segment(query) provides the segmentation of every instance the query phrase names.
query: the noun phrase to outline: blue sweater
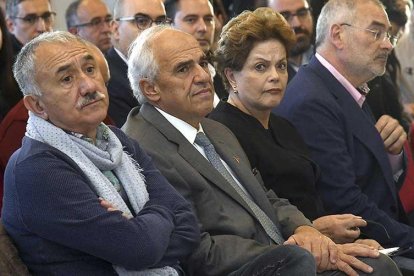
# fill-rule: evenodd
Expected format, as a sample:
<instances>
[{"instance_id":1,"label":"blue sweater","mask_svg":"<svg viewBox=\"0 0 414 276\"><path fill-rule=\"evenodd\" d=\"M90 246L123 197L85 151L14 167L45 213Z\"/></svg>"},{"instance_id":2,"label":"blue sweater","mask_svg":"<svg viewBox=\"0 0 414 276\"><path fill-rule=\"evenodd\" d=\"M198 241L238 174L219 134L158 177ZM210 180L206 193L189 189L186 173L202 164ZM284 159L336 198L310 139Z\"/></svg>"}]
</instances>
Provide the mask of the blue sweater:
<instances>
[{"instance_id":1,"label":"blue sweater","mask_svg":"<svg viewBox=\"0 0 414 276\"><path fill-rule=\"evenodd\" d=\"M112 263L133 270L140 270L152 267L162 267L167 265L179 268L179 261L189 255L199 242L199 230L190 206L174 189L154 166L150 158L138 145L119 130L113 128L125 149L140 165L143 170L150 198L142 210L134 218L127 220L120 211L109 212L99 204L99 200L90 183L78 166L66 155L56 149L45 144L25 137L21 148L11 158L6 169L5 178L5 193L2 220L6 229L17 245L21 257L33 274L48 275L115 275Z\"/></svg>"}]
</instances>

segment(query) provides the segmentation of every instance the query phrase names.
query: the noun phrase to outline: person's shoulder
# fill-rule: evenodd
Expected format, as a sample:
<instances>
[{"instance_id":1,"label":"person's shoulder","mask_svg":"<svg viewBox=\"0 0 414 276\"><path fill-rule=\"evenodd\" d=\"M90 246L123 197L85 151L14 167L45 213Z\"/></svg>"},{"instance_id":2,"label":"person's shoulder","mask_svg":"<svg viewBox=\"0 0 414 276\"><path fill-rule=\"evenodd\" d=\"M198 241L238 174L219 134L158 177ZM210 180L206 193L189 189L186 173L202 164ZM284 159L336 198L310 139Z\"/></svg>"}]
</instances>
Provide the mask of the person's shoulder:
<instances>
[{"instance_id":1,"label":"person's shoulder","mask_svg":"<svg viewBox=\"0 0 414 276\"><path fill-rule=\"evenodd\" d=\"M228 127L221 123L214 120L208 118L204 118L201 122L202 127L205 132L210 138L216 139L218 138L225 141L230 143L234 141L238 143L238 141L235 135L234 134Z\"/></svg>"}]
</instances>

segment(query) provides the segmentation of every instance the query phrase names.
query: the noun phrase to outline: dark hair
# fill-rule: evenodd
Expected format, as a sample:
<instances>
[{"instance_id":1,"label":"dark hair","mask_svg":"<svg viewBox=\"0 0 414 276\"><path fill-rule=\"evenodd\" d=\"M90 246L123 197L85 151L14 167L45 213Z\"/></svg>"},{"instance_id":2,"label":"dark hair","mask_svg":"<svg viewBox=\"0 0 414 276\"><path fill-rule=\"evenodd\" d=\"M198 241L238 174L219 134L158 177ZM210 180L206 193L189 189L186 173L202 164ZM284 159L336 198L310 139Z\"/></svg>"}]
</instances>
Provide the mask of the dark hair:
<instances>
[{"instance_id":1,"label":"dark hair","mask_svg":"<svg viewBox=\"0 0 414 276\"><path fill-rule=\"evenodd\" d=\"M177 8L179 0L166 0L164 3L165 8L166 12L166 16L171 19L174 20L176 12L177 12Z\"/></svg>"},{"instance_id":2,"label":"dark hair","mask_svg":"<svg viewBox=\"0 0 414 276\"><path fill-rule=\"evenodd\" d=\"M272 39L277 39L282 43L288 52L295 42L295 35L291 28L282 15L274 11L270 8L259 8L254 11L245 11L236 17L230 20L223 28L215 55L218 71L222 78L226 89L230 89L230 85L224 73L224 68L229 68L235 71L240 71L243 67L249 54L256 42L266 41Z\"/></svg>"},{"instance_id":3,"label":"dark hair","mask_svg":"<svg viewBox=\"0 0 414 276\"><path fill-rule=\"evenodd\" d=\"M68 29L78 24L78 17L77 12L78 8L82 1L83 0L76 0L70 4L66 10L65 15L66 24Z\"/></svg>"},{"instance_id":4,"label":"dark hair","mask_svg":"<svg viewBox=\"0 0 414 276\"><path fill-rule=\"evenodd\" d=\"M396 2L398 2L395 0L381 0L384 6L390 21L395 22L398 26L403 27L407 23L408 19L407 15L405 11L405 6L399 7Z\"/></svg>"},{"instance_id":5,"label":"dark hair","mask_svg":"<svg viewBox=\"0 0 414 276\"><path fill-rule=\"evenodd\" d=\"M22 95L19 90L16 82L13 76L12 69L12 65L14 57L11 40L7 29L4 16L2 11L0 11L0 29L2 33L2 39L3 39L0 51L0 112L0 117L4 117L7 113L22 97Z\"/></svg>"}]
</instances>

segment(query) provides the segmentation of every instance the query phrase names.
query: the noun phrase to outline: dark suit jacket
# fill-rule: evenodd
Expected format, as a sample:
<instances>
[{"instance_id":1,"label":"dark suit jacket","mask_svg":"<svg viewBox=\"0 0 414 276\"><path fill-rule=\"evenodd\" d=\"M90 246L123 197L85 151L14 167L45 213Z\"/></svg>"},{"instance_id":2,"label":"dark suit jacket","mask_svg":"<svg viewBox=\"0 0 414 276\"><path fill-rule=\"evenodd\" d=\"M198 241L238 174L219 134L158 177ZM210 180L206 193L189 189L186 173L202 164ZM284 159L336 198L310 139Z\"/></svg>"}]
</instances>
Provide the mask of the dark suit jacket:
<instances>
[{"instance_id":1,"label":"dark suit jacket","mask_svg":"<svg viewBox=\"0 0 414 276\"><path fill-rule=\"evenodd\" d=\"M287 199L301 211L308 218L312 220L324 215L322 203L316 191L316 187L319 171L318 167L313 161L309 159L309 152L303 140L293 126L285 119L271 113L268 130L265 129L258 120L250 115L243 112L236 107L222 101L216 107L209 115L208 117L221 123L228 127L235 135L243 148L249 160L253 170L257 169L260 173L267 188L272 190L279 196Z\"/></svg>"},{"instance_id":2,"label":"dark suit jacket","mask_svg":"<svg viewBox=\"0 0 414 276\"><path fill-rule=\"evenodd\" d=\"M301 134L311 151L311 158L321 167L321 180L317 186L326 209L332 213L350 213L361 216L368 221L368 227L360 230L369 237L375 239L384 246L403 246L414 242L414 228L405 224L407 220L399 199L396 184L393 178L391 166L382 140L373 123L346 90L336 79L314 56L309 64L301 68L296 76L289 84L283 100L278 108L278 113L290 120Z\"/></svg>"},{"instance_id":3,"label":"dark suit jacket","mask_svg":"<svg viewBox=\"0 0 414 276\"><path fill-rule=\"evenodd\" d=\"M139 112L135 107L131 112L123 129L130 137L139 140L140 144L150 155L161 172L169 181L186 199L190 201L199 220L201 229L201 243L199 247L191 256L185 267L190 275L226 275L230 272L235 270L262 253L272 249L276 245L269 245L269 238L246 204L237 193L218 171L203 157L191 143L152 106L144 103ZM262 209L280 228L285 238L291 235L299 225L310 225L308 220L293 206L286 200L277 198L273 192L267 192L250 170L250 165L246 156L235 137L228 129L219 123L205 118L201 123L204 131L211 141L221 157L231 168L241 183L249 192L255 201Z\"/></svg>"},{"instance_id":4,"label":"dark suit jacket","mask_svg":"<svg viewBox=\"0 0 414 276\"><path fill-rule=\"evenodd\" d=\"M116 126L120 127L124 124L128 114L130 110L134 107L139 106L138 100L134 97L127 75L128 67L124 60L120 57L113 47L109 49L105 56L108 63L111 76L107 86L110 99L108 113L111 119L114 120Z\"/></svg>"}]
</instances>

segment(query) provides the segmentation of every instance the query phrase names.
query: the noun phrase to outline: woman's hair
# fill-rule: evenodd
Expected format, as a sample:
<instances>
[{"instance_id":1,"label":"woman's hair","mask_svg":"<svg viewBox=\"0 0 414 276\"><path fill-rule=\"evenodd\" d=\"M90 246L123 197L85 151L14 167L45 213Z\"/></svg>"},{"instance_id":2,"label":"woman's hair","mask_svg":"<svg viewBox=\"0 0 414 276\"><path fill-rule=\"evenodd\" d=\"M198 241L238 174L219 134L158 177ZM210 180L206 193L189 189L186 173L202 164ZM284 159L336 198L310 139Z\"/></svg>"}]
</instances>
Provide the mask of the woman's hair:
<instances>
[{"instance_id":1,"label":"woman's hair","mask_svg":"<svg viewBox=\"0 0 414 276\"><path fill-rule=\"evenodd\" d=\"M228 22L223 28L216 52L215 57L217 64L217 69L223 80L225 88L228 90L230 85L224 73L224 68L229 68L235 71L240 71L243 67L250 52L256 43L274 39L280 41L286 49L287 53L296 41L294 33L289 25L283 17L283 16L269 8L259 8L254 11L245 11Z\"/></svg>"},{"instance_id":2,"label":"woman's hair","mask_svg":"<svg viewBox=\"0 0 414 276\"><path fill-rule=\"evenodd\" d=\"M9 36L3 12L0 9L0 28L2 35L2 43L0 51L0 112L0 119L5 116L10 109L23 97L19 90L16 82L13 76L12 69L12 64L14 60L14 55L12 47L12 43Z\"/></svg>"}]
</instances>

